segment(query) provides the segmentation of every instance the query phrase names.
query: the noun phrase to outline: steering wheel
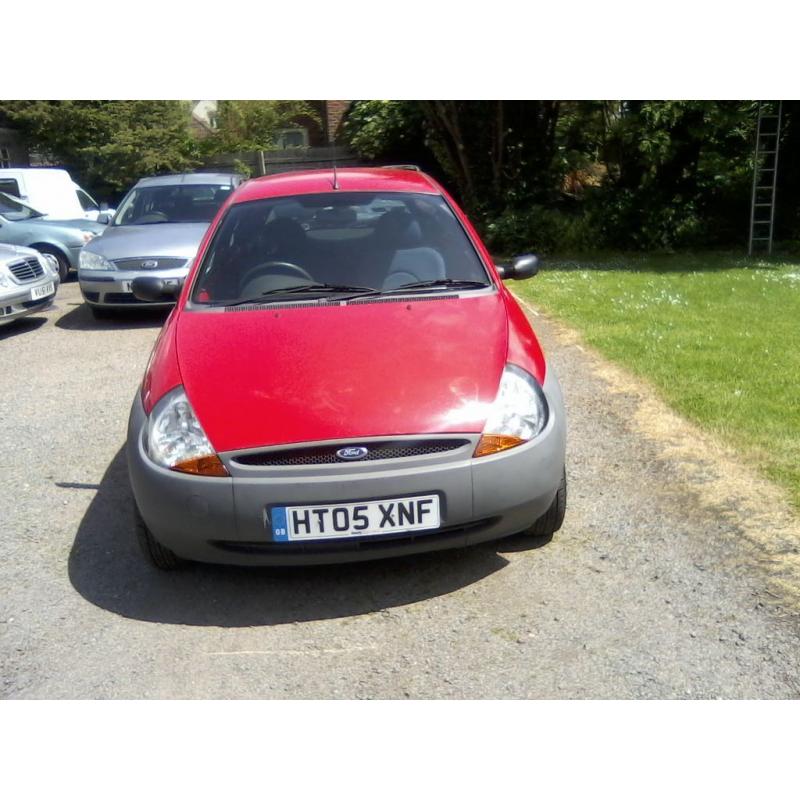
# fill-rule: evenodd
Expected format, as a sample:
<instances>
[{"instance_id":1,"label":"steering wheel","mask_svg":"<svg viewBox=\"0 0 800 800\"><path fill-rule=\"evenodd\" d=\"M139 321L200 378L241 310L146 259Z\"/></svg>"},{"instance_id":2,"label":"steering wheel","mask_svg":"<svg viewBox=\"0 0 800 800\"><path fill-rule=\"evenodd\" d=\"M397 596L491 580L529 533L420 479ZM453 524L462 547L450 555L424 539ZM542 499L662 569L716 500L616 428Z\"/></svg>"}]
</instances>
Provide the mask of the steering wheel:
<instances>
[{"instance_id":1,"label":"steering wheel","mask_svg":"<svg viewBox=\"0 0 800 800\"><path fill-rule=\"evenodd\" d=\"M305 279L310 282L314 282L313 277L303 268L290 262L284 261L269 261L258 265L247 271L240 281L240 286L244 287L255 278L265 273L271 276L285 275L292 276L297 276Z\"/></svg>"}]
</instances>

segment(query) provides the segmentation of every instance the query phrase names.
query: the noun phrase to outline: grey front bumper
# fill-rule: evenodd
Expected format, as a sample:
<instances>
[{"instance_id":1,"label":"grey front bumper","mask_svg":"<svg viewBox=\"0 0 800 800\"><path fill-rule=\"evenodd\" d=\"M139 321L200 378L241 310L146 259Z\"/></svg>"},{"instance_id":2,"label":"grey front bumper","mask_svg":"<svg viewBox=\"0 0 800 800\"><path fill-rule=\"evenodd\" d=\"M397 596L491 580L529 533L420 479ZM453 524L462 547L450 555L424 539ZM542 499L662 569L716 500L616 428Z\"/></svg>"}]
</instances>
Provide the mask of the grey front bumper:
<instances>
[{"instance_id":1,"label":"grey front bumper","mask_svg":"<svg viewBox=\"0 0 800 800\"><path fill-rule=\"evenodd\" d=\"M174 303L147 303L136 298L130 290L129 285L135 278L144 276L161 278L167 281L179 281L185 279L189 268L183 267L178 269L137 271L107 270L93 270L79 269L78 278L81 291L85 301L91 305L107 307L170 307Z\"/></svg>"},{"instance_id":2,"label":"grey front bumper","mask_svg":"<svg viewBox=\"0 0 800 800\"><path fill-rule=\"evenodd\" d=\"M551 412L545 430L531 442L496 455L472 459L479 435L460 435L470 443L451 454L368 462L292 468L242 467L231 460L232 454L219 454L231 472L232 478L211 478L187 475L159 467L150 460L144 449L145 416L138 392L130 415L127 447L130 478L137 506L154 538L180 556L192 560L220 563L262 565L339 563L458 547L508 536L528 528L552 504L563 473L565 446L565 421L560 389L550 370L544 388ZM414 534L384 535L316 542L290 543L272 541L267 509L272 505L341 503L422 494L439 493L442 517L441 529Z\"/></svg>"},{"instance_id":3,"label":"grey front bumper","mask_svg":"<svg viewBox=\"0 0 800 800\"><path fill-rule=\"evenodd\" d=\"M0 324L7 322L35 313L45 310L51 306L56 296L60 282L57 276L53 276L19 287L19 291L14 291L7 294L0 295ZM53 292L46 297L34 300L31 297L31 290L48 284L53 283Z\"/></svg>"}]
</instances>

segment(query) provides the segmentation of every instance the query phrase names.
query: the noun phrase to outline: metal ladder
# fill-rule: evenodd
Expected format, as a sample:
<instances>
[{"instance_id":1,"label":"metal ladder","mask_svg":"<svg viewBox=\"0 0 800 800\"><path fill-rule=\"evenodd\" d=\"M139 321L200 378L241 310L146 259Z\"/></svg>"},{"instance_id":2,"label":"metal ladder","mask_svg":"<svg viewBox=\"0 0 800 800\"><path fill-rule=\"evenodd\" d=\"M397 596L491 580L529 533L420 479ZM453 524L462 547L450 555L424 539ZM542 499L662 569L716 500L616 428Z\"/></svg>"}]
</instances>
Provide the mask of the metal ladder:
<instances>
[{"instance_id":1,"label":"metal ladder","mask_svg":"<svg viewBox=\"0 0 800 800\"><path fill-rule=\"evenodd\" d=\"M753 181L748 254L752 256L756 246L766 244L767 255L772 253L778 161L782 114L782 101L759 101L758 107L757 131L754 158Z\"/></svg>"}]
</instances>

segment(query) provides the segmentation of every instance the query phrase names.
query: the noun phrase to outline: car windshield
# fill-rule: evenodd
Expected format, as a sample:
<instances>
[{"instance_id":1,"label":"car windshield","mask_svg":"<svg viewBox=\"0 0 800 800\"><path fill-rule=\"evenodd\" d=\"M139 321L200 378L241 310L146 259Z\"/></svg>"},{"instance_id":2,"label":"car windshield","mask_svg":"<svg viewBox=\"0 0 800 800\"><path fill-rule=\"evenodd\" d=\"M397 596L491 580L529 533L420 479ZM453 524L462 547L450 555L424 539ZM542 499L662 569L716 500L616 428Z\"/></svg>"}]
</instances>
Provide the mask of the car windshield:
<instances>
[{"instance_id":1,"label":"car windshield","mask_svg":"<svg viewBox=\"0 0 800 800\"><path fill-rule=\"evenodd\" d=\"M268 295L271 302L284 295L298 301L302 296L416 291L446 291L454 288L475 289L491 285L488 275L464 229L442 197L428 194L346 192L280 197L233 205L220 223L198 272L192 295L193 302L201 304L239 304L258 301Z\"/></svg>"},{"instance_id":2,"label":"car windshield","mask_svg":"<svg viewBox=\"0 0 800 800\"><path fill-rule=\"evenodd\" d=\"M167 223L207 223L211 221L219 208L234 189L230 184L199 184L185 185L159 185L134 188L125 198L114 219L113 226L122 226Z\"/></svg>"},{"instance_id":3,"label":"car windshield","mask_svg":"<svg viewBox=\"0 0 800 800\"><path fill-rule=\"evenodd\" d=\"M11 221L21 221L43 217L45 215L5 193L0 192L0 213L7 219Z\"/></svg>"}]
</instances>

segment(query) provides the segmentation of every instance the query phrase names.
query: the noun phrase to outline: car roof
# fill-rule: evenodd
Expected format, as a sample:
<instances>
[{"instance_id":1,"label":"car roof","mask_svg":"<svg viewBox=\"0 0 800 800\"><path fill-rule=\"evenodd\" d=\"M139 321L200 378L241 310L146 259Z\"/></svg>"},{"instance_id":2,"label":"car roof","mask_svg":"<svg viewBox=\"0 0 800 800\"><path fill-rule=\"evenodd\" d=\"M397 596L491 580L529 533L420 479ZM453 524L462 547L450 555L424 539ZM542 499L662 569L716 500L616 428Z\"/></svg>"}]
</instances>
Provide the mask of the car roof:
<instances>
[{"instance_id":1,"label":"car roof","mask_svg":"<svg viewBox=\"0 0 800 800\"><path fill-rule=\"evenodd\" d=\"M336 180L338 191L351 192L400 192L434 194L441 194L439 187L429 176L416 169L403 168L357 167L345 167L336 169ZM246 182L237 191L232 202L237 203L274 197L305 194L334 193L334 171L332 167L327 169L288 172L261 177Z\"/></svg>"},{"instance_id":2,"label":"car roof","mask_svg":"<svg viewBox=\"0 0 800 800\"><path fill-rule=\"evenodd\" d=\"M233 173L212 173L188 173L156 176L143 178L138 181L136 185L138 187L146 186L183 185L196 185L230 183L237 179L241 179L240 175Z\"/></svg>"}]
</instances>

